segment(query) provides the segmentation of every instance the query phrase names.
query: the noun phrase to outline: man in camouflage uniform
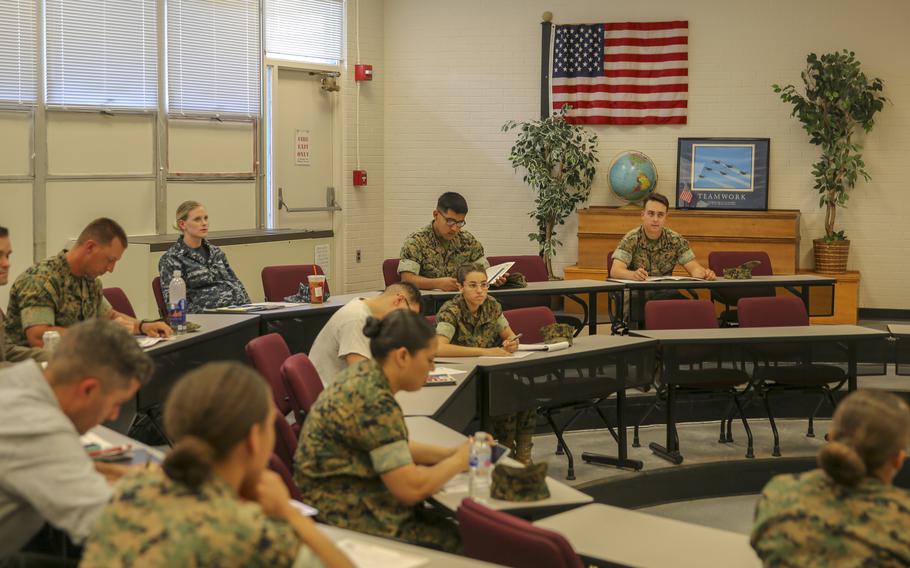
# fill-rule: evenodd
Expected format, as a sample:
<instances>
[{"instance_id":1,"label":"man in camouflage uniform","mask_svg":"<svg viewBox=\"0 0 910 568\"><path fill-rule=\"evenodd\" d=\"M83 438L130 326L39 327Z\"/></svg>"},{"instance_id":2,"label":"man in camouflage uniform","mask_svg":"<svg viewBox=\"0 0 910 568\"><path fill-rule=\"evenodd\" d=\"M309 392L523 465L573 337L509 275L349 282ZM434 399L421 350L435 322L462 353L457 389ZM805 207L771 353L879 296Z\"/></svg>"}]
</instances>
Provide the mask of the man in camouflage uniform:
<instances>
[{"instance_id":1,"label":"man in camouflage uniform","mask_svg":"<svg viewBox=\"0 0 910 568\"><path fill-rule=\"evenodd\" d=\"M498 301L489 295L473 315L463 296L460 294L443 304L436 317L437 325L436 334L447 338L451 344L468 347L489 348L499 347L502 343L501 332L509 326ZM530 463L534 428L536 424L536 410L532 409L509 414L492 417L492 433L498 444L508 448L515 459L526 464Z\"/></svg>"},{"instance_id":2,"label":"man in camouflage uniform","mask_svg":"<svg viewBox=\"0 0 910 568\"><path fill-rule=\"evenodd\" d=\"M187 298L187 313L200 313L207 309L250 303L251 299L236 274L231 267L224 252L218 247L204 240L199 248L189 248L181 236L176 242L159 260L159 273L161 280L162 293L166 304L169 300L169 285L175 270L180 270L182 278L186 284Z\"/></svg>"},{"instance_id":3,"label":"man in camouflage uniform","mask_svg":"<svg viewBox=\"0 0 910 568\"><path fill-rule=\"evenodd\" d=\"M92 318L103 318L115 320L134 334L144 334L155 337L171 335L171 330L164 322L143 322L114 310L104 297L100 276L112 271L127 247L127 237L121 226L109 218L99 218L88 225L82 232L72 250L63 250L57 255L37 263L18 277L11 288L8 312L5 326L7 338L12 342L20 345L43 346L43 332L54 330L64 334L67 327Z\"/></svg>"},{"instance_id":4,"label":"man in camouflage uniform","mask_svg":"<svg viewBox=\"0 0 910 568\"><path fill-rule=\"evenodd\" d=\"M757 505L751 543L766 566L820 567L849 566L910 566L910 496L905 490L885 483L874 477L867 477L853 488L837 484L821 469L801 474L777 476L765 487Z\"/></svg>"},{"instance_id":5,"label":"man in camouflage uniform","mask_svg":"<svg viewBox=\"0 0 910 568\"><path fill-rule=\"evenodd\" d=\"M456 553L461 546L457 528L452 521L436 514L421 503L408 505L398 500L385 484L381 476L402 467L414 464L403 414L379 362L371 359L347 367L319 397L307 417L299 437L299 445L295 455L294 481L300 489L305 501L318 509L320 519L329 524L378 536L396 538L416 544ZM438 449L439 453L455 454L455 450Z\"/></svg>"},{"instance_id":6,"label":"man in camouflage uniform","mask_svg":"<svg viewBox=\"0 0 910 568\"><path fill-rule=\"evenodd\" d=\"M489 264L485 256L483 246L471 233L463 230L468 209L467 201L459 193L447 192L440 196L433 214L433 223L409 236L404 243L400 252L400 260L397 270L402 280L413 284L419 289L438 289L448 291L457 291L458 287L454 275L459 266L470 263L477 263L488 269ZM490 285L499 286L506 282L508 276L504 275Z\"/></svg>"},{"instance_id":7,"label":"man in camouflage uniform","mask_svg":"<svg viewBox=\"0 0 910 568\"><path fill-rule=\"evenodd\" d=\"M46 353L41 349L21 346L7 342L5 330L5 317L2 310L0 310L0 368L8 366L15 362L33 359L40 361L47 361ZM10 266L10 257L12 253L12 249L8 229L0 225L0 286L7 284Z\"/></svg>"}]
</instances>

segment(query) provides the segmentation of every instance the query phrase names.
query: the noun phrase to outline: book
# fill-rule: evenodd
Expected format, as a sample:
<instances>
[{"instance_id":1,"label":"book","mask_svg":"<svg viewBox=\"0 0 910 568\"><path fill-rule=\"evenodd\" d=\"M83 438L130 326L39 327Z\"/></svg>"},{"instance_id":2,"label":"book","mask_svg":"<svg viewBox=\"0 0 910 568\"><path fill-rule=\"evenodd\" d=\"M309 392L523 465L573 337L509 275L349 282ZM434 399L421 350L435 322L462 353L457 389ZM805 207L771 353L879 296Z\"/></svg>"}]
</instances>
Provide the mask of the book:
<instances>
[{"instance_id":1,"label":"book","mask_svg":"<svg viewBox=\"0 0 910 568\"><path fill-rule=\"evenodd\" d=\"M703 281L706 279L689 276L672 276L657 276L648 278L647 282L674 281ZM637 280L613 278L607 279L610 281L622 283L638 283L643 282Z\"/></svg>"},{"instance_id":2,"label":"book","mask_svg":"<svg viewBox=\"0 0 910 568\"><path fill-rule=\"evenodd\" d=\"M511 261L496 265L486 269L487 282L492 285L495 281L503 275L507 273L510 268L516 263Z\"/></svg>"},{"instance_id":3,"label":"book","mask_svg":"<svg viewBox=\"0 0 910 568\"><path fill-rule=\"evenodd\" d=\"M448 374L441 374L431 373L427 378L424 386L449 386L457 384L456 380Z\"/></svg>"}]
</instances>

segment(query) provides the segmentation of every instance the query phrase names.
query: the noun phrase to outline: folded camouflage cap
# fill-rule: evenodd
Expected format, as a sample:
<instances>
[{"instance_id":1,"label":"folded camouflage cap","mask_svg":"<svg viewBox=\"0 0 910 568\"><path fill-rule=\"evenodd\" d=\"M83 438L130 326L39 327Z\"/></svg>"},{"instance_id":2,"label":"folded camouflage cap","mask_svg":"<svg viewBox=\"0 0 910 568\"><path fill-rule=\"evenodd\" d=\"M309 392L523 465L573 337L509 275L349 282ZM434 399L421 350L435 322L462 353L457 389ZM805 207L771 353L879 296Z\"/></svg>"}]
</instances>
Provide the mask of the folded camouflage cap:
<instances>
[{"instance_id":1,"label":"folded camouflage cap","mask_svg":"<svg viewBox=\"0 0 910 568\"><path fill-rule=\"evenodd\" d=\"M555 323L544 326L540 330L540 332L544 342L548 344L566 341L571 345L573 345L574 329L571 325L564 323Z\"/></svg>"},{"instance_id":2,"label":"folded camouflage cap","mask_svg":"<svg viewBox=\"0 0 910 568\"><path fill-rule=\"evenodd\" d=\"M725 279L752 279L752 270L757 266L761 264L761 261L756 260L752 260L735 267L723 268L723 275Z\"/></svg>"},{"instance_id":3,"label":"folded camouflage cap","mask_svg":"<svg viewBox=\"0 0 910 568\"><path fill-rule=\"evenodd\" d=\"M523 467L519 466L511 466L500 463L496 465L492 473L491 497L502 500L520 502L537 501L551 497L546 481L548 467L547 463L537 463Z\"/></svg>"},{"instance_id":4,"label":"folded camouflage cap","mask_svg":"<svg viewBox=\"0 0 910 568\"><path fill-rule=\"evenodd\" d=\"M290 296L284 297L283 300L290 303L310 303L310 292L308 282L300 282L298 293ZM323 302L327 301L330 296L327 287L323 287Z\"/></svg>"}]
</instances>

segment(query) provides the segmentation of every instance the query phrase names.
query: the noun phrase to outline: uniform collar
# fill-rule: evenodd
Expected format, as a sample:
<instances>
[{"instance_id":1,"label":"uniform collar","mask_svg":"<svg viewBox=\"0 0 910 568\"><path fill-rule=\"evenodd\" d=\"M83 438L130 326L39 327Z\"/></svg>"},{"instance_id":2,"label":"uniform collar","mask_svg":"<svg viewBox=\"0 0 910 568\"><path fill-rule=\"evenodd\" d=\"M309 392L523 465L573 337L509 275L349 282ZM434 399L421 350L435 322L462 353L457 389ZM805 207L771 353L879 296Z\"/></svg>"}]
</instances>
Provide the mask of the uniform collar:
<instances>
[{"instance_id":1,"label":"uniform collar","mask_svg":"<svg viewBox=\"0 0 910 568\"><path fill-rule=\"evenodd\" d=\"M210 253L210 246L207 240L203 238L201 247L194 249L190 247L184 242L182 234L178 238L176 243L181 253L185 256L191 256L197 259L198 261L203 262L205 259L199 249L205 249L206 253Z\"/></svg>"},{"instance_id":2,"label":"uniform collar","mask_svg":"<svg viewBox=\"0 0 910 568\"><path fill-rule=\"evenodd\" d=\"M668 230L666 227L662 228L660 236L656 239L650 239L647 235L643 226L640 226L639 231L640 235L639 242L644 249L651 250L656 250L665 244L668 234Z\"/></svg>"}]
</instances>

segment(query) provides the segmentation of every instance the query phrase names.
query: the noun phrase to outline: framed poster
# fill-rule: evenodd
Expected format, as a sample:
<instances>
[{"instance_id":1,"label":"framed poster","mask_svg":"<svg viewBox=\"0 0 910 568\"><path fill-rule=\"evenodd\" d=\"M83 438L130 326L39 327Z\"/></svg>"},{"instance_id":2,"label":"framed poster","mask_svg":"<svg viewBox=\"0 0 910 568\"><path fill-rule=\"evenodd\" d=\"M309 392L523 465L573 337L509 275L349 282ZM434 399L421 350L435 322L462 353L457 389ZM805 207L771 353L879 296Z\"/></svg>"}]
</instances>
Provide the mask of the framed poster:
<instances>
[{"instance_id":1,"label":"framed poster","mask_svg":"<svg viewBox=\"0 0 910 568\"><path fill-rule=\"evenodd\" d=\"M768 210L768 186L770 138L678 138L676 209L751 210Z\"/></svg>"}]
</instances>

